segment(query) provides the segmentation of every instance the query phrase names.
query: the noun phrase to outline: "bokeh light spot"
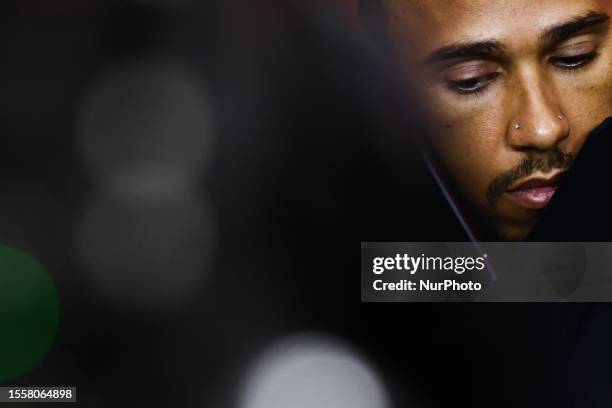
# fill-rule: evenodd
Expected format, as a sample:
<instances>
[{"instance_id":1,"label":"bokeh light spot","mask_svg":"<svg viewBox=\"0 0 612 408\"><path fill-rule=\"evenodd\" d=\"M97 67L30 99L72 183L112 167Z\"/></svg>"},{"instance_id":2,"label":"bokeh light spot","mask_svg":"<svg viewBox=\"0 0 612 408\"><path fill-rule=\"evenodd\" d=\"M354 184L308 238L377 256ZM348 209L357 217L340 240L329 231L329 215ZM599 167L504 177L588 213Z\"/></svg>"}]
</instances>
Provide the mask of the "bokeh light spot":
<instances>
[{"instance_id":1,"label":"bokeh light spot","mask_svg":"<svg viewBox=\"0 0 612 408\"><path fill-rule=\"evenodd\" d=\"M387 394L376 373L365 361L343 344L327 336L309 334L296 336L280 342L265 353L250 372L241 397L239 408L388 408Z\"/></svg>"},{"instance_id":2,"label":"bokeh light spot","mask_svg":"<svg viewBox=\"0 0 612 408\"><path fill-rule=\"evenodd\" d=\"M197 196L184 192L180 194L169 194L165 189L157 190L149 188L143 181L141 190L117 190L115 195L96 197L85 213L76 236L77 251L83 271L93 290L115 310L136 312L151 311L156 316L162 316L167 312L172 313L195 298L206 277L212 250L211 245L213 241L212 224L204 203Z\"/></svg>"},{"instance_id":3,"label":"bokeh light spot","mask_svg":"<svg viewBox=\"0 0 612 408\"><path fill-rule=\"evenodd\" d=\"M92 88L86 97L78 120L77 133L81 156L88 169L94 174L104 177L111 177L141 163L178 168L187 173L197 173L202 167L209 154L212 141L212 114L206 89L200 77L178 62L159 60L145 60L124 64L112 68L92 84Z\"/></svg>"},{"instance_id":4,"label":"bokeh light spot","mask_svg":"<svg viewBox=\"0 0 612 408\"><path fill-rule=\"evenodd\" d=\"M26 373L38 364L47 354L57 334L59 323L59 305L57 295L53 283L44 268L34 259L24 252L9 246L0 245L0 324L2 328L0 339L0 382L13 380Z\"/></svg>"}]
</instances>

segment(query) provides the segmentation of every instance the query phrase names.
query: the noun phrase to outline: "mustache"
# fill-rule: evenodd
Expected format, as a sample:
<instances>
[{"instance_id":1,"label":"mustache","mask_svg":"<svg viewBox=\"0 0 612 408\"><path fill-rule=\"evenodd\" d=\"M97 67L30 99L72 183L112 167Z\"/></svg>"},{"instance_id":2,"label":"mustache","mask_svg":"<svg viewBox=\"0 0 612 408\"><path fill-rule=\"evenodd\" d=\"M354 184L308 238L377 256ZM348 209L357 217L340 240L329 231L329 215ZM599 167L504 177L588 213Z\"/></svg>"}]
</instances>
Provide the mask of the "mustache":
<instances>
[{"instance_id":1,"label":"mustache","mask_svg":"<svg viewBox=\"0 0 612 408\"><path fill-rule=\"evenodd\" d=\"M493 204L501 194L503 194L515 181L528 176L537 171L548 172L555 169L564 170L568 169L573 161L574 157L572 154L565 153L558 148L556 148L543 156L527 155L519 165L495 178L490 184L487 190L486 197L489 204Z\"/></svg>"}]
</instances>

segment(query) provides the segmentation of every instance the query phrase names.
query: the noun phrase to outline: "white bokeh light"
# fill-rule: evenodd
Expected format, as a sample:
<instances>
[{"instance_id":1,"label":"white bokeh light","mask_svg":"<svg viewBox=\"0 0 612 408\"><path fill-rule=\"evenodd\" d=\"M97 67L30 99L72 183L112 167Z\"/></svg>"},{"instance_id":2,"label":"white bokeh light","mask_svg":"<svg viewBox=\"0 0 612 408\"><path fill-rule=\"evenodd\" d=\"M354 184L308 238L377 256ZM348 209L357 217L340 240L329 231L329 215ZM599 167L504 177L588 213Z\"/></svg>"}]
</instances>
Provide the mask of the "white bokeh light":
<instances>
[{"instance_id":1,"label":"white bokeh light","mask_svg":"<svg viewBox=\"0 0 612 408\"><path fill-rule=\"evenodd\" d=\"M389 408L387 392L376 373L362 358L340 342L330 337L316 334L302 334L282 341L265 352L250 371L239 401L239 408Z\"/></svg>"},{"instance_id":2,"label":"white bokeh light","mask_svg":"<svg viewBox=\"0 0 612 408\"><path fill-rule=\"evenodd\" d=\"M94 291L107 300L109 305L120 310L151 310L162 313L171 312L188 303L196 296L207 276L214 243L214 230L211 217L204 202L194 193L182 192L166 186L168 179L159 178L161 189L152 188L156 185L141 174L132 178L136 189L128 190L126 182L112 194L100 194L93 199L83 216L76 235L77 252L82 270Z\"/></svg>"},{"instance_id":3,"label":"white bokeh light","mask_svg":"<svg viewBox=\"0 0 612 408\"><path fill-rule=\"evenodd\" d=\"M85 97L76 128L80 156L85 167L94 177L94 191L77 227L75 245L80 268L93 291L110 306L119 310L154 311L156 316L176 310L194 299L206 278L211 261L214 244L214 219L209 210L204 189L200 184L214 140L211 123L213 118L207 92L199 75L176 60L143 59L118 65L108 70L94 83Z\"/></svg>"},{"instance_id":4,"label":"white bokeh light","mask_svg":"<svg viewBox=\"0 0 612 408\"><path fill-rule=\"evenodd\" d=\"M160 60L143 60L119 65L110 69L93 84L83 103L76 130L80 155L84 164L93 174L103 177L110 177L136 165L153 163L169 167L179 168L186 173L194 173L200 170L209 155L213 141L211 124L213 117L206 89L200 77L179 62Z\"/></svg>"}]
</instances>

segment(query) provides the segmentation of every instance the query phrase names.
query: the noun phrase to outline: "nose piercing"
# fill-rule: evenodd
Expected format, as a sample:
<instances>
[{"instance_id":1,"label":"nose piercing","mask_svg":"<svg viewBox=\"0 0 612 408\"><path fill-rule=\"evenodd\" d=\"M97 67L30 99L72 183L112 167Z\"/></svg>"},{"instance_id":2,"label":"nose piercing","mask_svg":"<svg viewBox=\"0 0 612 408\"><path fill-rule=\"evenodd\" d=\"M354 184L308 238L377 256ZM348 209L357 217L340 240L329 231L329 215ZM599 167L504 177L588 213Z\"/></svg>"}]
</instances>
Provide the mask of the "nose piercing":
<instances>
[{"instance_id":1,"label":"nose piercing","mask_svg":"<svg viewBox=\"0 0 612 408\"><path fill-rule=\"evenodd\" d=\"M563 116L560 114L558 114L557 117L559 120L563 120Z\"/></svg>"},{"instance_id":2,"label":"nose piercing","mask_svg":"<svg viewBox=\"0 0 612 408\"><path fill-rule=\"evenodd\" d=\"M520 129L521 127L522 126L518 123L514 125L515 130L516 129Z\"/></svg>"}]
</instances>

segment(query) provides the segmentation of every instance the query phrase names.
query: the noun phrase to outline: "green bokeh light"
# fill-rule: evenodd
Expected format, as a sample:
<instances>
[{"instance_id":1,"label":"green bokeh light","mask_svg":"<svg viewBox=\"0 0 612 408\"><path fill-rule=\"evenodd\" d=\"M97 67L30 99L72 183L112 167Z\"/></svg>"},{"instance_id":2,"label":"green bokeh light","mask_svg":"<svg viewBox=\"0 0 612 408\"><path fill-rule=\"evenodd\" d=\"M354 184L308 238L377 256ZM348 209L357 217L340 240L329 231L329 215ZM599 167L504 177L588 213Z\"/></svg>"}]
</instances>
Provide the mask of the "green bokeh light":
<instances>
[{"instance_id":1,"label":"green bokeh light","mask_svg":"<svg viewBox=\"0 0 612 408\"><path fill-rule=\"evenodd\" d=\"M49 276L43 267L27 253L12 247L0 245L0 383L17 379L39 364L48 352L57 334L59 323L59 307L58 300L54 286Z\"/></svg>"}]
</instances>

